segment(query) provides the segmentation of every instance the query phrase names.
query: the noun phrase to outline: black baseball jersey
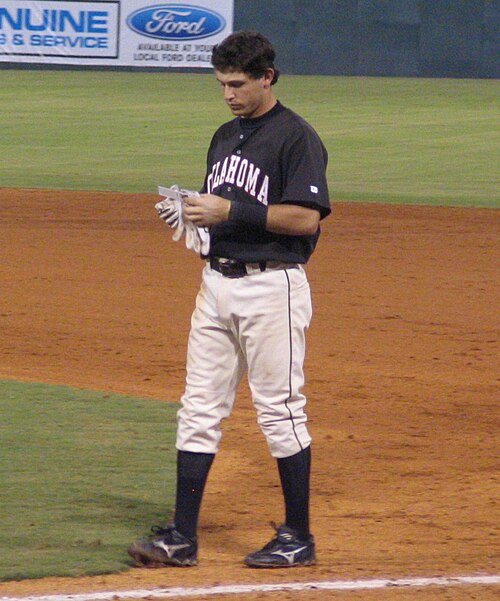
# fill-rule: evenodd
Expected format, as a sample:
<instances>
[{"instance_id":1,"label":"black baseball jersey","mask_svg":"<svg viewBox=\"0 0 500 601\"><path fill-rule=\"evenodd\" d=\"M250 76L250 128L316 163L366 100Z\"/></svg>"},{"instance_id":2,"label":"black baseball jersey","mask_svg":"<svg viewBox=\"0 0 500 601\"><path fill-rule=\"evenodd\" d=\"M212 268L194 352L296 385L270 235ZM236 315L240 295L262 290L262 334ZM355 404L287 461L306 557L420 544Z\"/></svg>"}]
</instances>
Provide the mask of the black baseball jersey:
<instances>
[{"instance_id":1,"label":"black baseball jersey","mask_svg":"<svg viewBox=\"0 0 500 601\"><path fill-rule=\"evenodd\" d=\"M221 126L213 136L207 155L207 173L202 192L212 193L233 201L268 205L279 204L295 204L318 210L322 219L331 212L326 178L327 152L317 133L304 119L278 102L269 112L258 118L236 118ZM250 225L227 221L210 227L210 255L231 258L246 262L277 261L296 263L306 263L313 251L319 237L319 228L316 234L299 236L278 234L258 230Z\"/></svg>"}]
</instances>

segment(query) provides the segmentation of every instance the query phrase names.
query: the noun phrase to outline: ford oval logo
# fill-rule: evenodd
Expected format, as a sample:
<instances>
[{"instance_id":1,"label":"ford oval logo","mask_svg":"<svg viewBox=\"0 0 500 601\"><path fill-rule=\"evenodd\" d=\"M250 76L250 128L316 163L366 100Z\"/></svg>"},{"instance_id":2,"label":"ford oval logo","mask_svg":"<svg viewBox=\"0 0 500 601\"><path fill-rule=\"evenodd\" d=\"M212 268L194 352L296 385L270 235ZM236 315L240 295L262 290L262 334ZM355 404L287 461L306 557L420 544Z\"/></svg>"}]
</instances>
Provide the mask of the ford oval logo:
<instances>
[{"instance_id":1,"label":"ford oval logo","mask_svg":"<svg viewBox=\"0 0 500 601\"><path fill-rule=\"evenodd\" d=\"M130 28L139 34L159 39L172 40L199 39L209 37L223 30L226 24L225 19L217 13L205 8L181 4L165 4L139 9L128 16L127 22Z\"/></svg>"}]
</instances>

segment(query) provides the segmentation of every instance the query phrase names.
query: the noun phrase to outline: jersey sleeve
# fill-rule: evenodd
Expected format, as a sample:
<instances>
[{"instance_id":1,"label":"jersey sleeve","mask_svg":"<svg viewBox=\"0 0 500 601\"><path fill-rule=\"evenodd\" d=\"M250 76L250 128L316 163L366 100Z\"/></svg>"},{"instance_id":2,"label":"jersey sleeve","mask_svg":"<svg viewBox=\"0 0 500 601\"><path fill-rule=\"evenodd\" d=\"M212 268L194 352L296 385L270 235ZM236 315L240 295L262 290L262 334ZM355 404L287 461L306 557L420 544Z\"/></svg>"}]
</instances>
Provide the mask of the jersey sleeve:
<instances>
[{"instance_id":1,"label":"jersey sleeve","mask_svg":"<svg viewBox=\"0 0 500 601\"><path fill-rule=\"evenodd\" d=\"M282 203L296 204L313 208L319 211L322 219L328 215L331 210L326 174L328 159L327 151L316 132L310 126L306 125L294 133L292 141L283 156L284 189L281 199Z\"/></svg>"},{"instance_id":2,"label":"jersey sleeve","mask_svg":"<svg viewBox=\"0 0 500 601\"><path fill-rule=\"evenodd\" d=\"M204 194L208 192L208 177L210 172L211 164L211 155L213 146L221 128L220 128L213 135L207 151L206 162L206 171L204 180L202 188L199 191L200 194Z\"/></svg>"}]
</instances>

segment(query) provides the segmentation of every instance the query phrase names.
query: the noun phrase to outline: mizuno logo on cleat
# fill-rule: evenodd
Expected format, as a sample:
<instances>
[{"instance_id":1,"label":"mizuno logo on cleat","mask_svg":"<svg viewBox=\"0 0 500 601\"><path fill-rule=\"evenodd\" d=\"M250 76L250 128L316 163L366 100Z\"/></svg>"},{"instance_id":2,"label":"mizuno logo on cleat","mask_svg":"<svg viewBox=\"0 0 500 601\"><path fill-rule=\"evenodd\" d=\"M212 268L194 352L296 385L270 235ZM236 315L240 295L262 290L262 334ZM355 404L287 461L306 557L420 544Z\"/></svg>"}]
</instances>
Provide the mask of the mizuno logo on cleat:
<instances>
[{"instance_id":1,"label":"mizuno logo on cleat","mask_svg":"<svg viewBox=\"0 0 500 601\"><path fill-rule=\"evenodd\" d=\"M299 548L292 551L287 552L281 551L277 551L270 553L273 555L281 556L286 559L286 560L290 565L294 563L296 554L297 554L306 549L307 549L307 545Z\"/></svg>"},{"instance_id":2,"label":"mizuno logo on cleat","mask_svg":"<svg viewBox=\"0 0 500 601\"><path fill-rule=\"evenodd\" d=\"M190 543L178 544L168 545L161 541L156 541L152 543L157 547L163 549L167 554L170 559L174 557L175 553L180 550L190 547Z\"/></svg>"}]
</instances>

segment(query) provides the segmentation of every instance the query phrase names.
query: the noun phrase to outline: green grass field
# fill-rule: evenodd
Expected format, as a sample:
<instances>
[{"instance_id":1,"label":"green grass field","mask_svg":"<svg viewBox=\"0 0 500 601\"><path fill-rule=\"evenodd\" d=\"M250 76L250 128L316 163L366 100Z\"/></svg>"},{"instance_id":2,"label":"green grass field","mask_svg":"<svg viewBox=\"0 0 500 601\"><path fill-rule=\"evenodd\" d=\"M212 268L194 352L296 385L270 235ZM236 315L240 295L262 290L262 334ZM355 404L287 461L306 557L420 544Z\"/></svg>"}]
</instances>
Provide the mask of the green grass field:
<instances>
[{"instance_id":1,"label":"green grass field","mask_svg":"<svg viewBox=\"0 0 500 601\"><path fill-rule=\"evenodd\" d=\"M25 384L0 380L0 492L2 519L0 534L0 581L53 575L68 576L116 572L128 569L131 564L125 550L132 540L145 535L153 523L165 523L173 506L175 491L175 420L176 404L41 384Z\"/></svg>"},{"instance_id":2,"label":"green grass field","mask_svg":"<svg viewBox=\"0 0 500 601\"><path fill-rule=\"evenodd\" d=\"M0 126L2 133L2 160L0 164L0 187L15 187L156 192L156 185L177 183L190 188L200 187L204 173L206 148L216 126L232 117L223 103L218 84L211 74L13 70L0 70ZM308 119L321 135L330 153L328 176L332 199L499 207L500 121L499 81L476 80L283 76L275 88L278 98Z\"/></svg>"}]
</instances>

